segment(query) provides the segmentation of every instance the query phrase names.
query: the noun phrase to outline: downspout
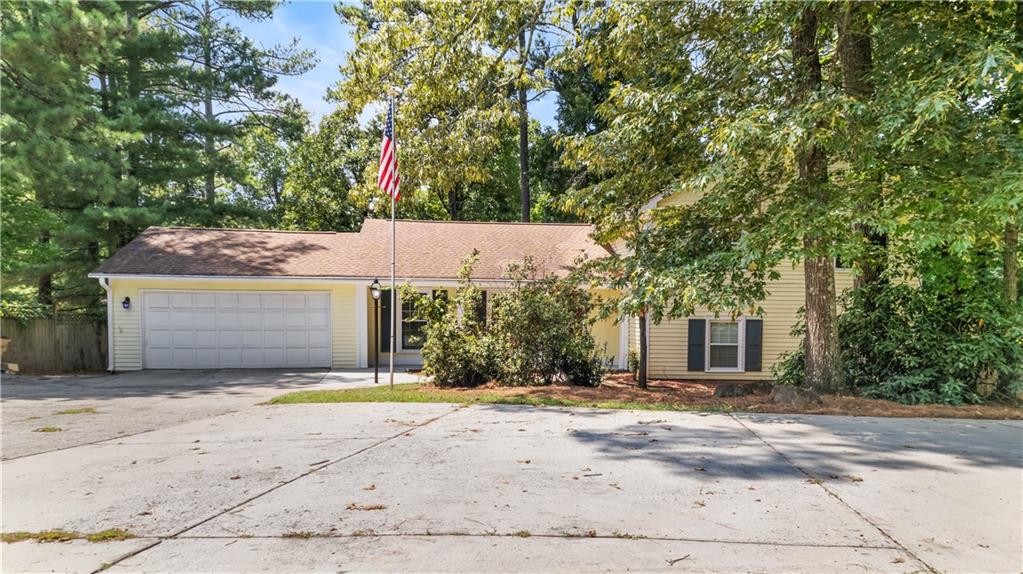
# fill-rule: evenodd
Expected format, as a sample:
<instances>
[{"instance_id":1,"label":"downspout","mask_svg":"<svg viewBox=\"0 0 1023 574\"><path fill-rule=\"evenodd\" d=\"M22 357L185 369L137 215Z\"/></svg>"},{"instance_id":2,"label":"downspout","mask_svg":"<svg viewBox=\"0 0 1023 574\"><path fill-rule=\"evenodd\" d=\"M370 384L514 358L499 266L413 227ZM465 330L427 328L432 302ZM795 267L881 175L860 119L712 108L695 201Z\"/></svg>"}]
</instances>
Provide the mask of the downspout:
<instances>
[{"instance_id":1,"label":"downspout","mask_svg":"<svg viewBox=\"0 0 1023 574\"><path fill-rule=\"evenodd\" d=\"M97 279L106 292L107 312L107 320L108 334L107 338L108 350L108 363L107 372L114 373L114 356L113 333L113 304L112 291L109 284L109 278L101 277Z\"/></svg>"}]
</instances>

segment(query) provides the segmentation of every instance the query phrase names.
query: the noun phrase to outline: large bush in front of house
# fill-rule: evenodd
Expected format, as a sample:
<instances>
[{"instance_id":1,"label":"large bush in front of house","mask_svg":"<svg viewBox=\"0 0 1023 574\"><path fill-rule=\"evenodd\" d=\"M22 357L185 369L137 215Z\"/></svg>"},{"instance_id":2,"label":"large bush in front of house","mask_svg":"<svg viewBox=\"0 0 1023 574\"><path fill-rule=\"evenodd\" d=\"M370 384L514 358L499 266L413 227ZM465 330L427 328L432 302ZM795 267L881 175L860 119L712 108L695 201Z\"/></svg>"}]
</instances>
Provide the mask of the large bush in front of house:
<instances>
[{"instance_id":1,"label":"large bush in front of house","mask_svg":"<svg viewBox=\"0 0 1023 574\"><path fill-rule=\"evenodd\" d=\"M592 335L593 305L590 294L570 281L552 276L537 277L535 266L527 259L524 263L510 266L507 276L511 281L507 288L489 292L489 317L484 308L482 291L471 279L472 269L478 259L476 254L467 259L460 274L459 286L449 300L416 293L410 286L403 289L403 297L415 299L416 316L426 321L423 331L422 351L424 372L433 377L436 384L443 386L475 386L492 380L500 384L521 386L560 383L595 386L600 382L606 360L599 351Z\"/></svg>"},{"instance_id":2,"label":"large bush in front of house","mask_svg":"<svg viewBox=\"0 0 1023 574\"><path fill-rule=\"evenodd\" d=\"M426 321L421 332L424 338L421 349L424 373L433 377L435 384L450 387L472 387L485 383L495 376L495 364L491 341L485 330L482 312L483 300L482 290L471 282L471 273L478 257L475 253L464 262L459 274L459 285L451 298L420 294L408 284L402 288L402 300L414 299L416 317Z\"/></svg>"},{"instance_id":3,"label":"large bush in front of house","mask_svg":"<svg viewBox=\"0 0 1023 574\"><path fill-rule=\"evenodd\" d=\"M972 294L960 286L953 297L936 281L917 286L903 283L893 283L861 288L845 295L839 326L844 376L850 390L863 396L911 404L926 403L976 403L989 396L1012 398L1023 388L1023 313L1016 304L1007 304L990 295L998 286L981 284ZM802 384L803 352L801 348L776 365L775 377L780 384ZM802 337L801 323L792 334Z\"/></svg>"}]
</instances>

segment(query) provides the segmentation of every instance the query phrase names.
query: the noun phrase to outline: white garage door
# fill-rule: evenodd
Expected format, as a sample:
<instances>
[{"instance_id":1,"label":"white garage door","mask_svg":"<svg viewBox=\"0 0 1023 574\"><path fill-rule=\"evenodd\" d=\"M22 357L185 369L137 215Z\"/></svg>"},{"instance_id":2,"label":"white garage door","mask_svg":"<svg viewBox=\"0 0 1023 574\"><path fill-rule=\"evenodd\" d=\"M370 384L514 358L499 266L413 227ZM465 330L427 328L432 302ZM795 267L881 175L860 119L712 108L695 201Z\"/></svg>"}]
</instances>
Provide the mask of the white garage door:
<instances>
[{"instance_id":1,"label":"white garage door","mask_svg":"<svg viewBox=\"0 0 1023 574\"><path fill-rule=\"evenodd\" d=\"M143 293L145 368L221 368L330 367L329 293L313 292L274 292L148 291Z\"/></svg>"}]
</instances>

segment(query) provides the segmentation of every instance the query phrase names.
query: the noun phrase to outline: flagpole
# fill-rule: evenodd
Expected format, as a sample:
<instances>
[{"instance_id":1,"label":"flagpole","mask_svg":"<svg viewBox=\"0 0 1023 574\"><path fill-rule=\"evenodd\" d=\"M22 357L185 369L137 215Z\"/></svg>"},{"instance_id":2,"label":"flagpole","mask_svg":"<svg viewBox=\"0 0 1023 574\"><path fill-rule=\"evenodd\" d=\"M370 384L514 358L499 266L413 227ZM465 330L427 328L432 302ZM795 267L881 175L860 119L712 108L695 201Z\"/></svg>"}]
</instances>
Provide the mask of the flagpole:
<instances>
[{"instance_id":1,"label":"flagpole","mask_svg":"<svg viewBox=\"0 0 1023 574\"><path fill-rule=\"evenodd\" d=\"M390 278L391 286L391 314L389 368L389 386L392 391L394 386L394 361L396 349L396 316L401 304L400 299L396 291L396 280L395 275L396 251L395 218L397 185L390 194L391 200L391 264L390 268L391 274ZM392 116L392 126L396 126L396 119L394 115L394 96L392 95L389 102ZM397 159L397 151L396 128L392 127L392 139L394 148L395 160ZM397 177L397 171L394 176Z\"/></svg>"}]
</instances>

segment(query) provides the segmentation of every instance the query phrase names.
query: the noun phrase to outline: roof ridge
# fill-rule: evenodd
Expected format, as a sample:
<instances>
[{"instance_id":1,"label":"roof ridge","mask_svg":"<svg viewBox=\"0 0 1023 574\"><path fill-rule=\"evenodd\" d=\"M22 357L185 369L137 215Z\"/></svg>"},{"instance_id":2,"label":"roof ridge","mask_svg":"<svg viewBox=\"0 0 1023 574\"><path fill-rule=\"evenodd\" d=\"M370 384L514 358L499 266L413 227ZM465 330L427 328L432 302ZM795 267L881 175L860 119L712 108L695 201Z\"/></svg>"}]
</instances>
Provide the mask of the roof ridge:
<instances>
[{"instance_id":1,"label":"roof ridge","mask_svg":"<svg viewBox=\"0 0 1023 574\"><path fill-rule=\"evenodd\" d=\"M316 231L292 230L265 229L247 228L227 228L205 227L173 226L148 226L146 231L153 229L191 230L200 231L219 231L242 232L273 233L296 234L309 234L332 235L347 233L357 234L357 232Z\"/></svg>"},{"instance_id":2,"label":"roof ridge","mask_svg":"<svg viewBox=\"0 0 1023 574\"><path fill-rule=\"evenodd\" d=\"M504 225L535 226L563 226L586 227L591 227L593 224L582 222L523 222L511 221L507 222L503 221L473 221L451 220L401 219L394 220L399 223L405 222L420 223L467 224ZM390 222L390 219L378 218L371 218L367 217L364 221L371 221Z\"/></svg>"}]
</instances>

